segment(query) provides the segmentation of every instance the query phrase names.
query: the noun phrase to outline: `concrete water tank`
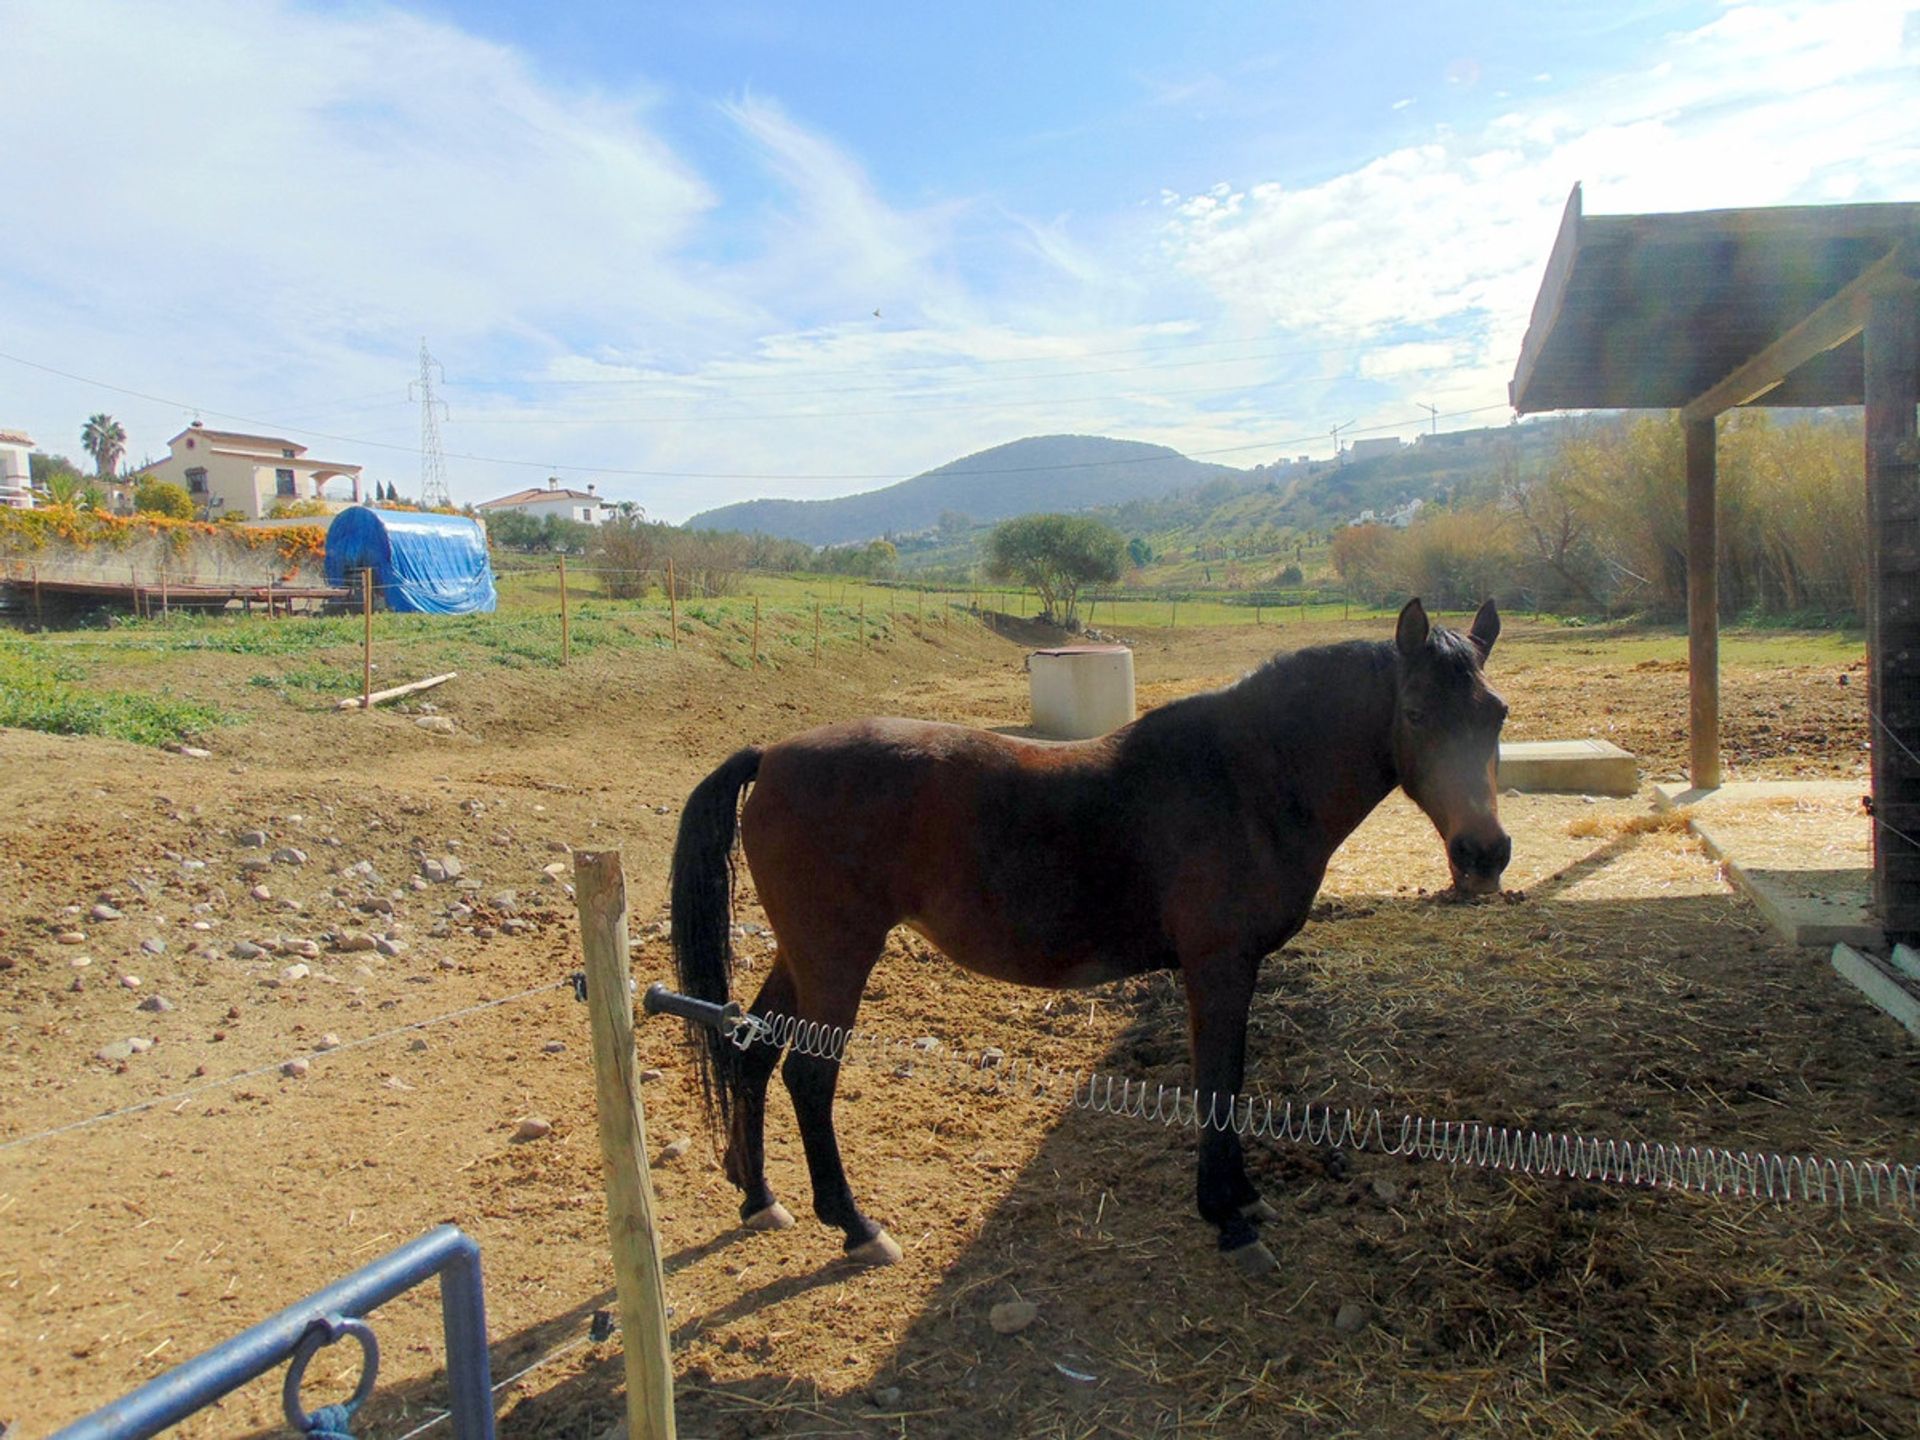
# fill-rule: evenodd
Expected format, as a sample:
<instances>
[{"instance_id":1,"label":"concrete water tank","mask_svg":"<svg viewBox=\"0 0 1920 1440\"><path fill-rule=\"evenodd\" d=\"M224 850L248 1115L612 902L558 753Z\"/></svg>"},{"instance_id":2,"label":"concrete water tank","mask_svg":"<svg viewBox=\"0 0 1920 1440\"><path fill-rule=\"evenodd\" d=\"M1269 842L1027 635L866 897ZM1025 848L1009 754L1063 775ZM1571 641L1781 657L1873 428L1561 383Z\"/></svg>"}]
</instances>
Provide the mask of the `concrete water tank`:
<instances>
[{"instance_id":1,"label":"concrete water tank","mask_svg":"<svg viewBox=\"0 0 1920 1440\"><path fill-rule=\"evenodd\" d=\"M1086 644L1039 650L1030 654L1028 664L1034 729L1051 738L1078 739L1097 737L1135 719L1135 689L1132 651L1124 645Z\"/></svg>"}]
</instances>

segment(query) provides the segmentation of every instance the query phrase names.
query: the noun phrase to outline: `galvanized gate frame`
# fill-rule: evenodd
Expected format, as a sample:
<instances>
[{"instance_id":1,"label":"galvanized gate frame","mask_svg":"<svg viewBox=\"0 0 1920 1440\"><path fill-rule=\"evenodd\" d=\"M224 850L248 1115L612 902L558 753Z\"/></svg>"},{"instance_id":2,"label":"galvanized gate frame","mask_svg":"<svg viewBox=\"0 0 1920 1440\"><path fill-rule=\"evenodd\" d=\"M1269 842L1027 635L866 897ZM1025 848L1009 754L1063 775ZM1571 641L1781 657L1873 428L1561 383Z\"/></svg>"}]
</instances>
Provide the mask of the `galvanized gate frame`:
<instances>
[{"instance_id":1,"label":"galvanized gate frame","mask_svg":"<svg viewBox=\"0 0 1920 1440\"><path fill-rule=\"evenodd\" d=\"M282 1395L290 1424L304 1433L319 1427L299 1408L299 1382L314 1352L349 1335L360 1343L364 1357L363 1372L352 1403L357 1405L373 1391L379 1347L361 1317L434 1275L439 1275L452 1427L457 1440L494 1440L494 1417L479 1245L453 1225L443 1225L170 1371L57 1432L50 1440L145 1440L284 1362L293 1360Z\"/></svg>"}]
</instances>

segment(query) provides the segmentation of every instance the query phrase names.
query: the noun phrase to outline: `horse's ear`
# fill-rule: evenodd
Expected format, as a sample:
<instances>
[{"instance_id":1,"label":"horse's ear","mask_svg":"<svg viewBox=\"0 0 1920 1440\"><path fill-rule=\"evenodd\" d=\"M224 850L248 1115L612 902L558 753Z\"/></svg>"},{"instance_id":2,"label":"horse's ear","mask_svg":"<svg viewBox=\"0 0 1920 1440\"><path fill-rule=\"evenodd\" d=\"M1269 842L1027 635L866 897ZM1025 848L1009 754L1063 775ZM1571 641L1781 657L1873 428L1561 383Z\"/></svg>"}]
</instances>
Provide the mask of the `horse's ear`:
<instances>
[{"instance_id":1,"label":"horse's ear","mask_svg":"<svg viewBox=\"0 0 1920 1440\"><path fill-rule=\"evenodd\" d=\"M1495 601L1490 597L1480 607L1471 625L1469 637L1484 661L1488 656L1500 632L1501 625Z\"/></svg>"},{"instance_id":2,"label":"horse's ear","mask_svg":"<svg viewBox=\"0 0 1920 1440\"><path fill-rule=\"evenodd\" d=\"M1410 658L1417 654L1426 643L1430 629L1430 622L1420 599L1416 597L1408 602L1399 614L1395 639L1396 647L1402 655Z\"/></svg>"}]
</instances>

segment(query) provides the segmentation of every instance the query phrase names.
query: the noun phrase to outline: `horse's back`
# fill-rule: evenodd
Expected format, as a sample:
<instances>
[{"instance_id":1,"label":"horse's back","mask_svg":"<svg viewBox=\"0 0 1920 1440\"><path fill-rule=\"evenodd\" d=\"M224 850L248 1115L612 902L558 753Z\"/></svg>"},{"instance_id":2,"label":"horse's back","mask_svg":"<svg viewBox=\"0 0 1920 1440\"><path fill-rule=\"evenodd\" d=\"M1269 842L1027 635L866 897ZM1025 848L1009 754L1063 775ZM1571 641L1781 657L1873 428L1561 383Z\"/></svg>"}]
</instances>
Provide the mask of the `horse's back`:
<instances>
[{"instance_id":1,"label":"horse's back","mask_svg":"<svg viewBox=\"0 0 1920 1440\"><path fill-rule=\"evenodd\" d=\"M1118 913L1141 898L1131 879L1126 826L1117 823L1111 745L1103 741L1050 745L949 724L874 717L821 727L768 746L741 820L744 849L760 898L785 949L793 938L845 936L875 943L894 924L911 924L964 966L1003 978L1037 984L1084 984L1095 961L1119 974L1136 967L1113 957L1121 934L1137 935L1136 919Z\"/></svg>"}]
</instances>

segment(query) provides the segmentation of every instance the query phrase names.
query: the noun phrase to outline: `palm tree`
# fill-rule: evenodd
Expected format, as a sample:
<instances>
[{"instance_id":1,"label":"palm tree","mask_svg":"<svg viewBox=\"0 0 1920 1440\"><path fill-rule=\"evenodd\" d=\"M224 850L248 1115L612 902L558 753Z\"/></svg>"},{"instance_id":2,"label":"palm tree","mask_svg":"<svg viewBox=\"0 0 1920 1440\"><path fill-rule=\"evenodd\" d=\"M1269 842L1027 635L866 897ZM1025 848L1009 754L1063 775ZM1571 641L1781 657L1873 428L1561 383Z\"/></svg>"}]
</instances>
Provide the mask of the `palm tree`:
<instances>
[{"instance_id":1,"label":"palm tree","mask_svg":"<svg viewBox=\"0 0 1920 1440\"><path fill-rule=\"evenodd\" d=\"M122 426L107 413L99 413L90 417L83 427L82 436L83 446L95 460L97 476L111 477L125 450L126 434Z\"/></svg>"}]
</instances>

